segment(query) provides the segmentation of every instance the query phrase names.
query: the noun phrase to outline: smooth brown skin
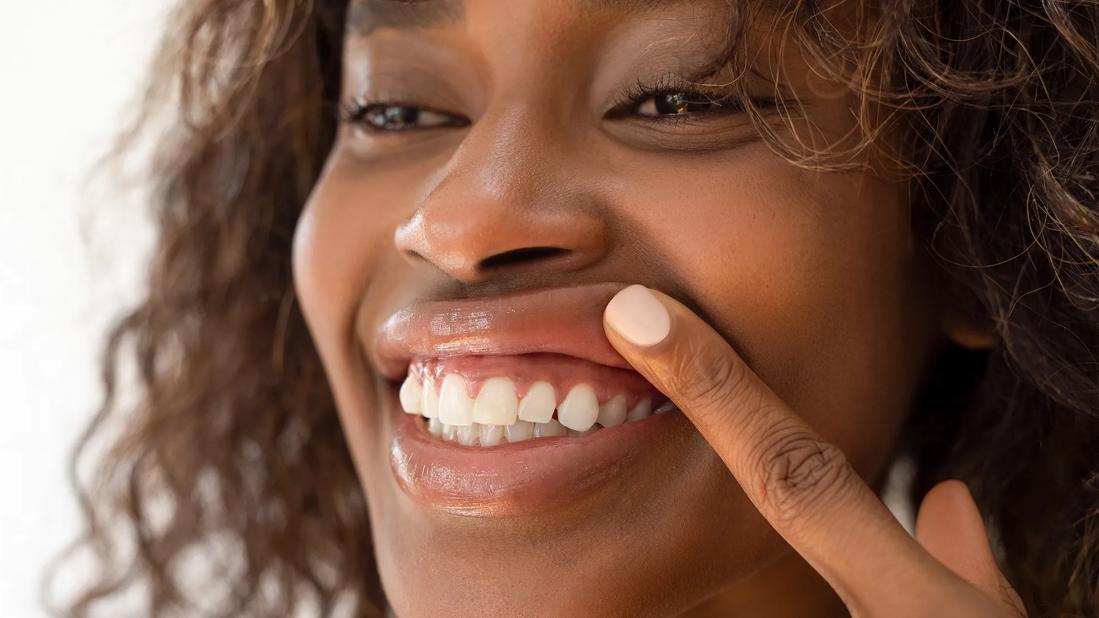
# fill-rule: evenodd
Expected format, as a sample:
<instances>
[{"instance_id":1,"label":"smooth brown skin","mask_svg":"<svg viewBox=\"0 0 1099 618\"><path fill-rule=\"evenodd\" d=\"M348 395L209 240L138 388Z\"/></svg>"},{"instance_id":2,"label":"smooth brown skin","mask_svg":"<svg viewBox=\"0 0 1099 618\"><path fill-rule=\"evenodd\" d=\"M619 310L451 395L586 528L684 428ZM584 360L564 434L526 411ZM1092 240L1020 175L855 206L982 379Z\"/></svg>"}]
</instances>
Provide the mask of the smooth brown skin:
<instances>
[{"instance_id":1,"label":"smooth brown skin","mask_svg":"<svg viewBox=\"0 0 1099 618\"><path fill-rule=\"evenodd\" d=\"M904 189L873 174L819 174L785 163L757 139L743 114L673 126L603 117L617 97L643 81L710 60L719 39L722 2L654 3L648 9L574 0L469 0L455 22L432 10L426 27L383 27L351 34L345 56L344 96L410 102L469 118L470 126L377 135L346 124L303 217L295 242L295 278L305 314L327 371L368 501L378 563L389 600L398 615L843 615L841 602L762 517L710 444L712 428L667 437L681 446L674 456L649 458L632 470L627 484L571 507L528 519L467 518L436 512L406 499L387 465L386 385L365 362L361 342L387 315L412 300L608 281L631 281L660 289L700 310L785 405L841 450L860 477L879 488L933 349L945 337L963 338L966 332L933 311L921 274L921 256L911 237ZM804 63L788 52L780 61L809 118L826 135L836 139L853 125L845 99L810 81ZM566 248L569 254L486 270L481 261L506 251L534 246Z\"/></svg>"}]
</instances>

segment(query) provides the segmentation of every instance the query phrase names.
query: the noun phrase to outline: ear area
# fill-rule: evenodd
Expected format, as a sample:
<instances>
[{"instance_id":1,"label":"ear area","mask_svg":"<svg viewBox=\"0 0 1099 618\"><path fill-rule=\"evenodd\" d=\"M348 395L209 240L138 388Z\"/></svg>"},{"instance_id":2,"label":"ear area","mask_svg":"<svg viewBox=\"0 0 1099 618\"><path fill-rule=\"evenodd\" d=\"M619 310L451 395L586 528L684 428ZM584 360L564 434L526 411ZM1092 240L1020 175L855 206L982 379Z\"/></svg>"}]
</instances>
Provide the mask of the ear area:
<instances>
[{"instance_id":1,"label":"ear area","mask_svg":"<svg viewBox=\"0 0 1099 618\"><path fill-rule=\"evenodd\" d=\"M1000 340L993 323L989 319L976 316L959 308L955 303L941 309L939 318L940 328L944 336L952 342L964 348L975 350L987 350L996 347Z\"/></svg>"},{"instance_id":2,"label":"ear area","mask_svg":"<svg viewBox=\"0 0 1099 618\"><path fill-rule=\"evenodd\" d=\"M929 296L931 307L930 318L938 323L939 331L944 339L962 348L977 351L989 350L998 346L1001 340L995 321L980 301L977 293L963 283L951 276L942 263L925 254L926 260L923 273L925 289Z\"/></svg>"}]
</instances>

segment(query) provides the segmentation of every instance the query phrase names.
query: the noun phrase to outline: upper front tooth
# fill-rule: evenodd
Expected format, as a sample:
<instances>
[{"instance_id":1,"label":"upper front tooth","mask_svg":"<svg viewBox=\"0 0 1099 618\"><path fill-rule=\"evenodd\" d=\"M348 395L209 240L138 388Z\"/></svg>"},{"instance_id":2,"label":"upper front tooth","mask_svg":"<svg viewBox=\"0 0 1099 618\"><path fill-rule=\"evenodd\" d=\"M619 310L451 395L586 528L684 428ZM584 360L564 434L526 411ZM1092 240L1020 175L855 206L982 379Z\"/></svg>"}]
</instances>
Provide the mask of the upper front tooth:
<instances>
[{"instance_id":1,"label":"upper front tooth","mask_svg":"<svg viewBox=\"0 0 1099 618\"><path fill-rule=\"evenodd\" d=\"M546 382L535 382L518 404L518 419L538 423L548 422L552 417L556 402L556 394L553 386Z\"/></svg>"},{"instance_id":2,"label":"upper front tooth","mask_svg":"<svg viewBox=\"0 0 1099 618\"><path fill-rule=\"evenodd\" d=\"M468 395L465 379L456 374L449 374L444 378L439 397L439 417L443 423L456 426L470 426L473 421L473 401Z\"/></svg>"},{"instance_id":3,"label":"upper front tooth","mask_svg":"<svg viewBox=\"0 0 1099 618\"><path fill-rule=\"evenodd\" d=\"M488 379L482 386L473 406L473 420L478 423L496 425L511 425L516 421L519 402L515 390L514 384L509 378L498 377Z\"/></svg>"},{"instance_id":4,"label":"upper front tooth","mask_svg":"<svg viewBox=\"0 0 1099 618\"><path fill-rule=\"evenodd\" d=\"M425 381L421 388L421 396L420 411L423 416L430 419L439 417L439 396L437 391L433 382Z\"/></svg>"},{"instance_id":5,"label":"upper front tooth","mask_svg":"<svg viewBox=\"0 0 1099 618\"><path fill-rule=\"evenodd\" d=\"M558 407L557 416L560 423L566 427L578 431L585 431L592 427L596 421L599 411L599 404L593 388L586 384L579 384L572 388L564 400Z\"/></svg>"},{"instance_id":6,"label":"upper front tooth","mask_svg":"<svg viewBox=\"0 0 1099 618\"><path fill-rule=\"evenodd\" d=\"M422 388L418 380L409 374L401 386L399 392L399 398L401 406L406 413L413 414L418 414L421 409Z\"/></svg>"},{"instance_id":7,"label":"upper front tooth","mask_svg":"<svg viewBox=\"0 0 1099 618\"><path fill-rule=\"evenodd\" d=\"M623 394L619 394L606 403L600 405L597 420L600 425L604 427L611 427L619 425L625 422L627 413L626 396Z\"/></svg>"}]
</instances>

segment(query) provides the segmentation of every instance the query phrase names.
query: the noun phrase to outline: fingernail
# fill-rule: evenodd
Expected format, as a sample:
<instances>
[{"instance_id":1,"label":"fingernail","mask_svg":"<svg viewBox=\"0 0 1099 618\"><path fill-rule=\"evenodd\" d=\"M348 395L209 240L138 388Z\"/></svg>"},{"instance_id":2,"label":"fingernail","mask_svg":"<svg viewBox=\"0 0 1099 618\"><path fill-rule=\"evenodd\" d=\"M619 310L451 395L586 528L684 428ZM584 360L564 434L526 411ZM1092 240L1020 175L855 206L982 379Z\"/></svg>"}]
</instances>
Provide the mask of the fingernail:
<instances>
[{"instance_id":1,"label":"fingernail","mask_svg":"<svg viewBox=\"0 0 1099 618\"><path fill-rule=\"evenodd\" d=\"M645 347L656 345L665 339L670 331L670 316L662 302L647 288L641 285L632 285L618 292L608 304L604 314L605 322L616 332L625 339L636 346Z\"/></svg>"}]
</instances>

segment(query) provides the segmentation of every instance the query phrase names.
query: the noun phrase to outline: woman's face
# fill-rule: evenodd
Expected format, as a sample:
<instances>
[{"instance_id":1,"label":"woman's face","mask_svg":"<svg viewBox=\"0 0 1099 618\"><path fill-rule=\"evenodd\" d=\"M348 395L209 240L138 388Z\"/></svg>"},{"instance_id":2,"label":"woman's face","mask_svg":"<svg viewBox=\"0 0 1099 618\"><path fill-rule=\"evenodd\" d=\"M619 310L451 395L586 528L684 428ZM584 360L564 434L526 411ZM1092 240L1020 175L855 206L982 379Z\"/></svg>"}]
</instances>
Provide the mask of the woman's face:
<instances>
[{"instance_id":1,"label":"woman's face","mask_svg":"<svg viewBox=\"0 0 1099 618\"><path fill-rule=\"evenodd\" d=\"M606 344L601 325L601 310L616 290L634 282L662 290L694 307L735 346L773 390L846 453L865 478L880 483L937 333L924 299L903 187L871 173L817 174L782 161L760 141L745 115L711 86L685 85L720 54L728 22L723 2L648 2L640 0L424 0L352 0L343 82L348 117L298 228L293 265L300 299L330 381L367 500L380 573L390 602L399 615L563 615L675 613L699 606L756 608L762 597L773 616L820 585L759 516L709 446L680 412L644 414L664 401ZM796 94L816 146L856 127L845 97L812 75L790 48L778 55L776 39L759 35L757 66L764 75L782 71L784 87ZM404 400L417 414L404 413L398 391L411 371ZM772 96L772 84L760 79L753 96Z\"/></svg>"}]
</instances>

